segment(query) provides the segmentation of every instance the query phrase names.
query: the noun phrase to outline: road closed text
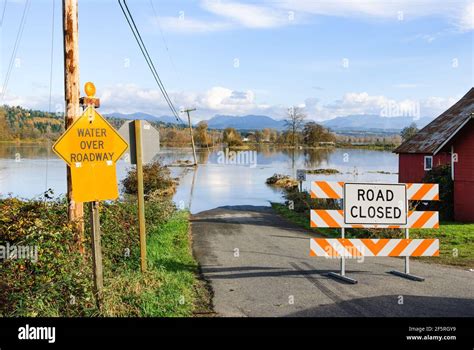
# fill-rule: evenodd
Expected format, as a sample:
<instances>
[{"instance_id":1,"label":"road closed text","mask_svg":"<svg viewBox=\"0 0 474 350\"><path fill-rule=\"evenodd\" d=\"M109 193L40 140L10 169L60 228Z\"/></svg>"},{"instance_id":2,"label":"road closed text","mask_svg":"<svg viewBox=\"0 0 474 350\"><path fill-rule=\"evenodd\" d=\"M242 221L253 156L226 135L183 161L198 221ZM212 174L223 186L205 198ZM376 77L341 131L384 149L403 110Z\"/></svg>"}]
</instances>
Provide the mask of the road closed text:
<instances>
[{"instance_id":1,"label":"road closed text","mask_svg":"<svg viewBox=\"0 0 474 350\"><path fill-rule=\"evenodd\" d=\"M347 224L363 224L402 225L406 224L406 190L405 185L393 184L394 185L371 184L354 184L346 183L345 188L344 219Z\"/></svg>"},{"instance_id":2,"label":"road closed text","mask_svg":"<svg viewBox=\"0 0 474 350\"><path fill-rule=\"evenodd\" d=\"M379 219L400 219L402 212L399 206L391 207L393 206L378 206L377 203L384 203L388 201L392 202L394 197L393 191L389 189L385 190L361 189L357 189L357 196L358 202L365 201L370 201L374 203L373 205L367 206L354 205L350 206L350 213L353 218L370 219L378 218Z\"/></svg>"}]
</instances>

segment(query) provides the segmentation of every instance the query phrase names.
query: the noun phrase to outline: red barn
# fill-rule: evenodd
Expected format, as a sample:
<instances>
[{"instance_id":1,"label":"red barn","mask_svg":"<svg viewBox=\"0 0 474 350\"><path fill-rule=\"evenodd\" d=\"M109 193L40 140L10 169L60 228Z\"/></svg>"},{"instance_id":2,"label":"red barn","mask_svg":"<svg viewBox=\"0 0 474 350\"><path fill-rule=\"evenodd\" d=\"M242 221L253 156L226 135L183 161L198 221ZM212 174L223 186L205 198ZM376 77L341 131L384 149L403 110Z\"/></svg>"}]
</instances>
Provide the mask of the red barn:
<instances>
[{"instance_id":1,"label":"red barn","mask_svg":"<svg viewBox=\"0 0 474 350\"><path fill-rule=\"evenodd\" d=\"M440 165L451 164L451 175L454 181L454 213L456 221L474 222L474 91L473 87L463 98L412 137L400 145L394 152L399 154L399 183L413 183L420 182L428 170Z\"/></svg>"}]
</instances>

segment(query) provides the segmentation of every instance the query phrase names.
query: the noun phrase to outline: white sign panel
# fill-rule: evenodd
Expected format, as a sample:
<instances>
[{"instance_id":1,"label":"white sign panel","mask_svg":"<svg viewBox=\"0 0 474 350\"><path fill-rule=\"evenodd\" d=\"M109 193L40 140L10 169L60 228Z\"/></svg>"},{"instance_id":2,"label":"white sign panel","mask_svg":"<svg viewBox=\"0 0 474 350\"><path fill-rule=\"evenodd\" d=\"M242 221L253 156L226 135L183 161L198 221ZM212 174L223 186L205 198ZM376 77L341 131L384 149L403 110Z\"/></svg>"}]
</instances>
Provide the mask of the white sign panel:
<instances>
[{"instance_id":1,"label":"white sign panel","mask_svg":"<svg viewBox=\"0 0 474 350\"><path fill-rule=\"evenodd\" d=\"M344 184L344 220L346 224L369 224L392 225L406 225L407 221L407 205L406 188L405 184L373 184L351 183Z\"/></svg>"}]
</instances>

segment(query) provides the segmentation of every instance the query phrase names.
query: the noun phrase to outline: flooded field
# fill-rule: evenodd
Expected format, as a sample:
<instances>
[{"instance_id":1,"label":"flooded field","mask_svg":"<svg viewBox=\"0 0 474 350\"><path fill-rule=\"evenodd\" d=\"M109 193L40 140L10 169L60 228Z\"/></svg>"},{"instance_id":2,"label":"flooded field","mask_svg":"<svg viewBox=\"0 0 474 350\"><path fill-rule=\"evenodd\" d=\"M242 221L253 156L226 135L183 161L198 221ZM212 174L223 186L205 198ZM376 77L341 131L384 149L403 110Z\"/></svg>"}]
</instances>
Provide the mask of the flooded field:
<instances>
[{"instance_id":1,"label":"flooded field","mask_svg":"<svg viewBox=\"0 0 474 350\"><path fill-rule=\"evenodd\" d=\"M269 201L277 201L281 199L281 192L265 185L265 180L273 174L278 173L295 176L297 169L310 169L327 168L336 169L341 173L328 175L308 175L303 187L308 190L311 181L318 179L340 181L397 182L398 156L390 152L382 151L347 149L328 149L294 150L264 146L255 151L246 151L234 152L223 149L202 149L197 152L199 166L195 172L193 168L179 167L170 167L173 175L181 180L174 198L178 206L190 208L191 212L195 213L225 205L269 205ZM0 195L4 197L9 195L22 198L30 198L41 197L46 190L51 188L56 196L64 195L66 188L65 178L66 166L51 150L50 145L44 144L0 144ZM192 150L184 148L162 148L159 157L164 164L175 164L179 161L192 160ZM117 171L119 180L123 179L131 165L122 160L117 163Z\"/></svg>"}]
</instances>

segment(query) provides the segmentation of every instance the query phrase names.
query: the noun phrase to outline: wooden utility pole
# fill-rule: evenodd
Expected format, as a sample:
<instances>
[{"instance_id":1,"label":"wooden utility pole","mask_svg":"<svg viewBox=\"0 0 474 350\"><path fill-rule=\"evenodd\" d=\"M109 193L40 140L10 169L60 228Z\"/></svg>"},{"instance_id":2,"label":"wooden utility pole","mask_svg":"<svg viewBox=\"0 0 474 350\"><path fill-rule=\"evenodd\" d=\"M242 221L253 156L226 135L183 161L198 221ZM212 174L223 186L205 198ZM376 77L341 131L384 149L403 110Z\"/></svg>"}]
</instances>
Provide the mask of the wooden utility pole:
<instances>
[{"instance_id":1,"label":"wooden utility pole","mask_svg":"<svg viewBox=\"0 0 474 350\"><path fill-rule=\"evenodd\" d=\"M183 111L187 113L189 128L192 144L193 153L194 161L194 166L197 166L197 160L195 146L193 132L192 125L190 117L190 112L192 111L196 111L196 109L194 108L192 109L187 109Z\"/></svg>"},{"instance_id":2,"label":"wooden utility pole","mask_svg":"<svg viewBox=\"0 0 474 350\"><path fill-rule=\"evenodd\" d=\"M79 77L79 59L78 36L78 0L63 0L63 26L64 48L64 70L65 92L65 127L66 129L81 115L79 101L80 94ZM83 204L74 202L73 198L74 188L73 190L70 167L67 167L67 187L68 209L68 217L70 221L74 222L77 235L77 239L80 251L84 252L83 244L84 238Z\"/></svg>"}]
</instances>

